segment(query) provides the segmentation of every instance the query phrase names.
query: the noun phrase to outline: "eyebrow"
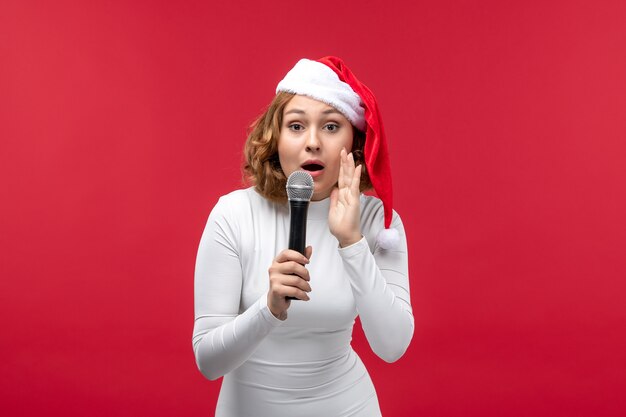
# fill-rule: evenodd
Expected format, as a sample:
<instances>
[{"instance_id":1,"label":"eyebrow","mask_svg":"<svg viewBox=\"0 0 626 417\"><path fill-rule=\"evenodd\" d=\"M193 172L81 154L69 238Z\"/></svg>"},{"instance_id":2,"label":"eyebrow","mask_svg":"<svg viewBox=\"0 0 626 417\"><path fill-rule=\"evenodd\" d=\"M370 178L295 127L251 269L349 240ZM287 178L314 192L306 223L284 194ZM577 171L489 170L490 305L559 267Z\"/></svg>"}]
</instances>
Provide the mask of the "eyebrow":
<instances>
[{"instance_id":1,"label":"eyebrow","mask_svg":"<svg viewBox=\"0 0 626 417\"><path fill-rule=\"evenodd\" d=\"M303 114L307 113L303 110L299 109L295 108L297 109L292 109L286 112L285 111L285 115L294 113L297 114ZM323 111L322 114L335 114L333 113L339 114L343 114L337 110L333 108L329 108L329 109Z\"/></svg>"},{"instance_id":2,"label":"eyebrow","mask_svg":"<svg viewBox=\"0 0 626 417\"><path fill-rule=\"evenodd\" d=\"M293 109L286 112L285 111L285 115L294 113L299 114L304 114L306 113L302 110L297 109Z\"/></svg>"}]
</instances>

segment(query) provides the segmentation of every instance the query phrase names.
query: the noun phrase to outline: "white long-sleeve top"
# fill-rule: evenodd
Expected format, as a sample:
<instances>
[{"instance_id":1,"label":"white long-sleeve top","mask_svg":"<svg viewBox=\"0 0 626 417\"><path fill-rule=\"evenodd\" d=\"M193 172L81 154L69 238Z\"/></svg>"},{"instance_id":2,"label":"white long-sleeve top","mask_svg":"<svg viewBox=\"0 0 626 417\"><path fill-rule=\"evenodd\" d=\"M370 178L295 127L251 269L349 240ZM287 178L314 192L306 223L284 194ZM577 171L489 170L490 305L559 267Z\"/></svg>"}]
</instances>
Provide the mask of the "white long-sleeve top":
<instances>
[{"instance_id":1,"label":"white long-sleeve top","mask_svg":"<svg viewBox=\"0 0 626 417\"><path fill-rule=\"evenodd\" d=\"M267 306L269 283L268 269L276 255L288 246L289 206L267 201L251 187L222 196L209 216L198 250L195 278L195 322L193 334L193 347L198 368L209 380L224 376L215 416L227 417L296 415L301 416L380 416L374 387L362 363L350 345L354 320L358 314L367 339L374 352L385 361L392 362L401 357L412 338L414 325L410 300L406 238L400 217L394 212L391 226L399 231L400 243L394 250L386 250L377 246L376 237L383 228L383 205L376 197L361 195L361 241L342 249L328 227L329 199L310 203L307 222L307 244L314 248L308 267L311 279L310 301L292 300L286 321L275 318Z\"/></svg>"}]
</instances>

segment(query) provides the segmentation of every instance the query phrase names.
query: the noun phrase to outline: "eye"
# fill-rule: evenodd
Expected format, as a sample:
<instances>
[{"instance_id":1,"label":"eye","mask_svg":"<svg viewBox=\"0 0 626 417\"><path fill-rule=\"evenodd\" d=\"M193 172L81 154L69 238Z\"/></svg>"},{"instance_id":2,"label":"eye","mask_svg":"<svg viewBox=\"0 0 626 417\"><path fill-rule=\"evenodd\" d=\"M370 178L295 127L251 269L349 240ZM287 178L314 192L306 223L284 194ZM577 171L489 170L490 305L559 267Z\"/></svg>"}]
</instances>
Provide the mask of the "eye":
<instances>
[{"instance_id":1,"label":"eye","mask_svg":"<svg viewBox=\"0 0 626 417\"><path fill-rule=\"evenodd\" d=\"M329 123L324 126L324 129L330 132L334 132L338 130L339 129L339 125L335 123Z\"/></svg>"},{"instance_id":2,"label":"eye","mask_svg":"<svg viewBox=\"0 0 626 417\"><path fill-rule=\"evenodd\" d=\"M299 123L290 123L288 126L289 129L295 132L298 132L303 130L304 128L304 126Z\"/></svg>"}]
</instances>

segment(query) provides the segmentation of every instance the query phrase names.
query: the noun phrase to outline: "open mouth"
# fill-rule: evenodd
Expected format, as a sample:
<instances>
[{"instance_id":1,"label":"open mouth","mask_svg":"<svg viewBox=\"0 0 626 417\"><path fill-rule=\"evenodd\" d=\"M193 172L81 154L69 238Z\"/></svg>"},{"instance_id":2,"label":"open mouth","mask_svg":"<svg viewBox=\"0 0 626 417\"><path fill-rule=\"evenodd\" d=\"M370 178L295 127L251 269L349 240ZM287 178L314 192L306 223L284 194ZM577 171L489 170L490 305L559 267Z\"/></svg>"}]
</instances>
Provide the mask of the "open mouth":
<instances>
[{"instance_id":1,"label":"open mouth","mask_svg":"<svg viewBox=\"0 0 626 417\"><path fill-rule=\"evenodd\" d=\"M308 164L302 165L302 169L313 172L322 170L324 168L322 165L315 163L312 163Z\"/></svg>"}]
</instances>

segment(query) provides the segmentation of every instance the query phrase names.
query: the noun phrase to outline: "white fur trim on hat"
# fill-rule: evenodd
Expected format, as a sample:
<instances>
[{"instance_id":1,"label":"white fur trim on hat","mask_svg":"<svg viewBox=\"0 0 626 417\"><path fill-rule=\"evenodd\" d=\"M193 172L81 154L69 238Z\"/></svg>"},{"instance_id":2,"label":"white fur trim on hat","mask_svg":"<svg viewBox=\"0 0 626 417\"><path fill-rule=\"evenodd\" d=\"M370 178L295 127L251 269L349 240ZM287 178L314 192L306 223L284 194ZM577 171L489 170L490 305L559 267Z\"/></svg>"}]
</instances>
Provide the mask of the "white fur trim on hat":
<instances>
[{"instance_id":1,"label":"white fur trim on hat","mask_svg":"<svg viewBox=\"0 0 626 417\"><path fill-rule=\"evenodd\" d=\"M286 75L277 85L276 92L286 92L310 97L328 104L340 111L358 130L365 131L366 122L360 97L352 89L348 84L340 80L337 74L329 67L319 62L306 59L301 59Z\"/></svg>"}]
</instances>

